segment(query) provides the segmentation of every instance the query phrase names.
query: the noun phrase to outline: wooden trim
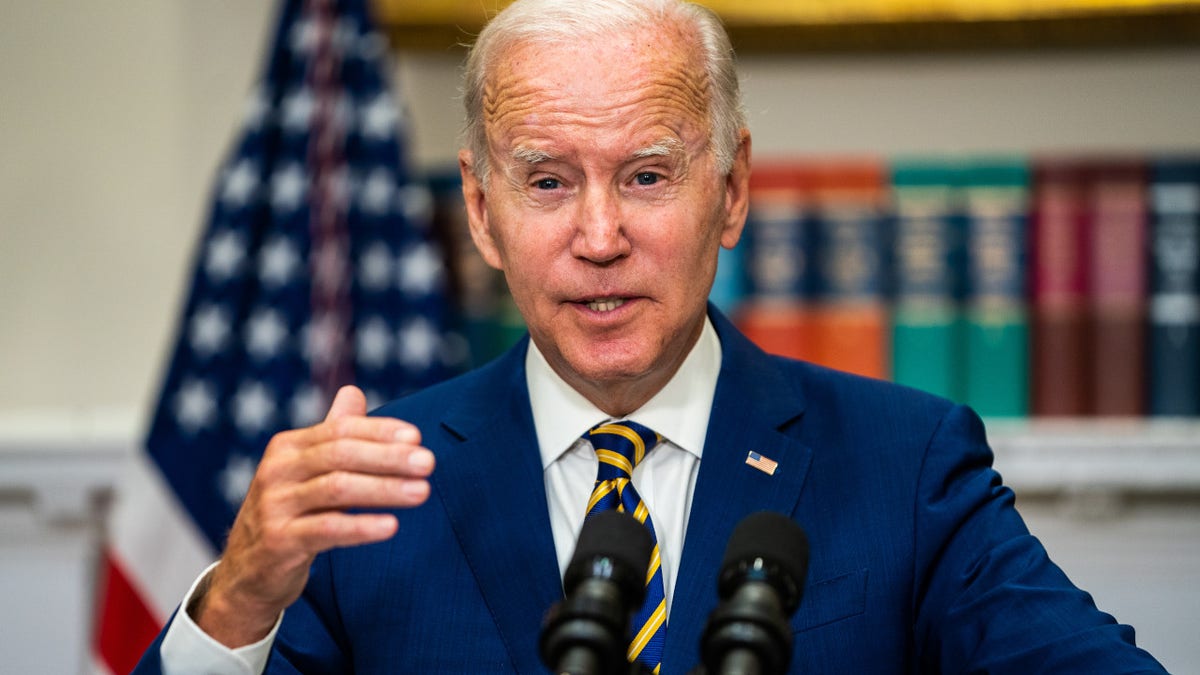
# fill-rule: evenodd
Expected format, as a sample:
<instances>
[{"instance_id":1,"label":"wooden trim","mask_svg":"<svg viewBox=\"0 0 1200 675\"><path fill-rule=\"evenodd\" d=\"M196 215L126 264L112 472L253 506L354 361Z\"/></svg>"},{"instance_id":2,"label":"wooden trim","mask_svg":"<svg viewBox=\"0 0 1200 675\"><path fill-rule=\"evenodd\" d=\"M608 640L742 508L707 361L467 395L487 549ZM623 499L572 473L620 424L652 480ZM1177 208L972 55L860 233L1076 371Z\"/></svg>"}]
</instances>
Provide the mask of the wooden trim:
<instances>
[{"instance_id":1,"label":"wooden trim","mask_svg":"<svg viewBox=\"0 0 1200 675\"><path fill-rule=\"evenodd\" d=\"M925 4L898 0L843 0L832 10L828 3L774 2L767 0L707 0L705 4L721 12L738 53L841 53L975 51L1022 49L1068 49L1128 47L1200 46L1200 0L1165 2L1150 0L1044 0L1030 3L1017 0L928 0ZM470 42L485 22L507 0L374 0L378 18L396 48L429 51L455 50Z\"/></svg>"}]
</instances>

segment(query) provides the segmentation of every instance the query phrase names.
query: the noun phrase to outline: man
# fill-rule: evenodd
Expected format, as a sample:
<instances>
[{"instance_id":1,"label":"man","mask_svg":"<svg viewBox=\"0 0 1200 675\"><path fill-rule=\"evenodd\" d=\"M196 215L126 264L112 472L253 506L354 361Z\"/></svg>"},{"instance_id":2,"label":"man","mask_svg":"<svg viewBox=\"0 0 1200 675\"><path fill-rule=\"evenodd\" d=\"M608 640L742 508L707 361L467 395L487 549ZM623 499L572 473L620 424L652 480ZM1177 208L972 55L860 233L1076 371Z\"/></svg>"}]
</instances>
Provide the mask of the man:
<instances>
[{"instance_id":1,"label":"man","mask_svg":"<svg viewBox=\"0 0 1200 675\"><path fill-rule=\"evenodd\" d=\"M728 535L745 514L764 509L788 514L807 529L812 551L807 589L795 618L792 672L1162 672L1151 657L1133 646L1132 629L1116 624L1066 579L1026 530L994 472L979 421L970 411L915 392L763 354L706 303L719 248L737 244L747 213L750 150L727 38L710 13L673 0L613 0L584 3L520 0L490 22L471 53L466 72L467 147L459 154L472 237L486 261L504 272L531 337L487 367L367 414L360 391L343 388L322 425L278 434L269 444L220 562L204 576L141 667L236 672L543 672L536 647L542 614L562 596L561 577L586 514L598 464L596 450L581 436L600 421L631 419L665 438L638 467L633 481L648 510L660 551L665 639L629 655L661 673L684 673L697 663L702 622L716 603L715 576ZM778 464L773 474L746 465L749 450Z\"/></svg>"}]
</instances>

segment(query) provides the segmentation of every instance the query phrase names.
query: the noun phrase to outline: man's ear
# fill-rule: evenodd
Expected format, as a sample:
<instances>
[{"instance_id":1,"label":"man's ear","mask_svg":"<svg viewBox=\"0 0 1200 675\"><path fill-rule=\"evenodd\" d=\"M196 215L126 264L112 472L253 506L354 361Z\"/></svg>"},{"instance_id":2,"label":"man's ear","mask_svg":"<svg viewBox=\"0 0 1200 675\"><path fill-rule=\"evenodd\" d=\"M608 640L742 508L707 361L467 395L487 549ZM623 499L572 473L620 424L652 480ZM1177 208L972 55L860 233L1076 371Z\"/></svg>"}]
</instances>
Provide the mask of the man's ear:
<instances>
[{"instance_id":1,"label":"man's ear","mask_svg":"<svg viewBox=\"0 0 1200 675\"><path fill-rule=\"evenodd\" d=\"M464 149L459 152L458 158L464 199L471 237L476 247L487 264L496 269L502 269L499 251L491 230L488 214L485 186L475 173L472 154L469 150Z\"/></svg>"},{"instance_id":2,"label":"man's ear","mask_svg":"<svg viewBox=\"0 0 1200 675\"><path fill-rule=\"evenodd\" d=\"M732 250L739 240L745 224L749 208L749 188L751 144L751 137L748 129L743 128L740 132L740 141L732 164L726 179L725 221L721 236L721 246Z\"/></svg>"}]
</instances>

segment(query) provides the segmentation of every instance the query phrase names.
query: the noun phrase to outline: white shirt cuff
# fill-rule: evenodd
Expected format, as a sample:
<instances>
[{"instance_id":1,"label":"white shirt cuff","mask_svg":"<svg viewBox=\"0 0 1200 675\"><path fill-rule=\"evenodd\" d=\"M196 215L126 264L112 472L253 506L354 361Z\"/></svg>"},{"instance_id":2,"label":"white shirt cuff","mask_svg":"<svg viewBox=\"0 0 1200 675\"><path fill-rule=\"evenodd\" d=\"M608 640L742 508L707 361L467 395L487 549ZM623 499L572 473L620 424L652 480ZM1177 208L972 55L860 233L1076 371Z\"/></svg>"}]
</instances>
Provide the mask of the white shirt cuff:
<instances>
[{"instance_id":1,"label":"white shirt cuff","mask_svg":"<svg viewBox=\"0 0 1200 675\"><path fill-rule=\"evenodd\" d=\"M187 613L186 609L190 604L197 588L218 563L213 563L194 582L182 602L161 643L160 656L163 673L167 675L207 675L218 674L241 675L260 675L265 669L273 643L282 620L282 612L267 636L257 642L233 650L216 641L202 630Z\"/></svg>"}]
</instances>

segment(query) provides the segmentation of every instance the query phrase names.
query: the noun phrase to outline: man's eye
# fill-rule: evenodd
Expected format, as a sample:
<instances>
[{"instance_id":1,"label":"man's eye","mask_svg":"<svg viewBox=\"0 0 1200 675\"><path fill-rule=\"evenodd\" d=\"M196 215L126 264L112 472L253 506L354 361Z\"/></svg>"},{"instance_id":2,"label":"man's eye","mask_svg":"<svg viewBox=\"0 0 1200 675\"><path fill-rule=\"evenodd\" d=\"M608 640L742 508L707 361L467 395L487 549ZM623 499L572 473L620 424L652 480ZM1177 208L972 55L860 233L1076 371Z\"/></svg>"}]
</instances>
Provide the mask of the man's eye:
<instances>
[{"instance_id":1,"label":"man's eye","mask_svg":"<svg viewBox=\"0 0 1200 675\"><path fill-rule=\"evenodd\" d=\"M534 182L535 188L542 190L552 190L557 188L560 186L560 182L556 179L552 178L543 178Z\"/></svg>"},{"instance_id":2,"label":"man's eye","mask_svg":"<svg viewBox=\"0 0 1200 675\"><path fill-rule=\"evenodd\" d=\"M638 185L648 186L657 183L660 178L658 174L650 172L641 172L636 175L635 179Z\"/></svg>"}]
</instances>

